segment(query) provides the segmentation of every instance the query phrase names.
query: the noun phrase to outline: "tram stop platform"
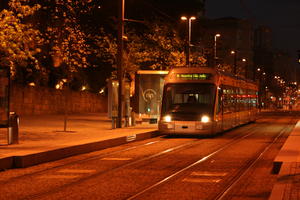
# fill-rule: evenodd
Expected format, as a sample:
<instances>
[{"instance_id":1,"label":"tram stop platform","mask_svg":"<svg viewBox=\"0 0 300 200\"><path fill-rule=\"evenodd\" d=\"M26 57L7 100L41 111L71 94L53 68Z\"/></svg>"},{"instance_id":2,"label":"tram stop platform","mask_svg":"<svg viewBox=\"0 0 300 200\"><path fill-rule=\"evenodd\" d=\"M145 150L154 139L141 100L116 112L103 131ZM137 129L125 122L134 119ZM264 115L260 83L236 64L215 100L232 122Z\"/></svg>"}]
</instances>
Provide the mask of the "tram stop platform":
<instances>
[{"instance_id":1,"label":"tram stop platform","mask_svg":"<svg viewBox=\"0 0 300 200\"><path fill-rule=\"evenodd\" d=\"M107 113L91 113L87 114L70 115L67 117L66 130L64 127L64 115L51 115L29 116L20 116L19 133L19 144L8 144L8 133L7 128L0 128L0 171L3 170L13 168L21 168L56 160L79 154L86 153L111 147L128 143L128 142L140 140L158 136L157 124L151 124L140 121L136 126L112 129L112 125L111 120L107 117Z\"/></svg>"},{"instance_id":2,"label":"tram stop platform","mask_svg":"<svg viewBox=\"0 0 300 200\"><path fill-rule=\"evenodd\" d=\"M273 172L278 174L277 180L274 186L271 194L269 200L300 200L300 120L298 122L292 131L276 157L273 163Z\"/></svg>"}]
</instances>

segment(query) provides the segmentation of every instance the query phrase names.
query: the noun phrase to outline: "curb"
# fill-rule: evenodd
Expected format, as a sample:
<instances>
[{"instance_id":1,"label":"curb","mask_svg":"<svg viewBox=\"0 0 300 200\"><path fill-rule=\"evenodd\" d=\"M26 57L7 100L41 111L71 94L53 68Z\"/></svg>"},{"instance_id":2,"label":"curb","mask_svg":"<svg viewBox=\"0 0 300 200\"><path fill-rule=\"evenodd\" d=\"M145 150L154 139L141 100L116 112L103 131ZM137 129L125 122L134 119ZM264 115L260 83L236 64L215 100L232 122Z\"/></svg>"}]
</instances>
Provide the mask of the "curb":
<instances>
[{"instance_id":1,"label":"curb","mask_svg":"<svg viewBox=\"0 0 300 200\"><path fill-rule=\"evenodd\" d=\"M0 170L10 169L17 168L23 168L28 167L39 164L53 161L58 160L72 156L91 152L101 150L108 148L117 146L128 143L147 139L160 136L161 134L157 131L152 131L138 134L134 134L127 136L100 141L83 144L67 147L52 150L43 152L40 152L32 154L20 156L13 156L0 159Z\"/></svg>"}]
</instances>

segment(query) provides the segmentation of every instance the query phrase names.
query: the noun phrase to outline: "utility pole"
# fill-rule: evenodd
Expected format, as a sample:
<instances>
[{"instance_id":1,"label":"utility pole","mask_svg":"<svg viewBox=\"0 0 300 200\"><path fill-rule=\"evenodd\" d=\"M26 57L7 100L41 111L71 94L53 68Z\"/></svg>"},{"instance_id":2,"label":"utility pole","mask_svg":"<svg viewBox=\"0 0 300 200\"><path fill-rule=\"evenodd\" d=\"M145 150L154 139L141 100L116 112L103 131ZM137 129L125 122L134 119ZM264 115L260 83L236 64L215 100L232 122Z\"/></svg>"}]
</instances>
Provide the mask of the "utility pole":
<instances>
[{"instance_id":1,"label":"utility pole","mask_svg":"<svg viewBox=\"0 0 300 200\"><path fill-rule=\"evenodd\" d=\"M124 46L123 42L124 28L124 24L125 0L119 0L118 20L118 40L117 59L117 71L118 85L119 83L118 90L118 111L117 128L121 128L122 126L122 111L123 97L122 93L123 85L123 46Z\"/></svg>"}]
</instances>

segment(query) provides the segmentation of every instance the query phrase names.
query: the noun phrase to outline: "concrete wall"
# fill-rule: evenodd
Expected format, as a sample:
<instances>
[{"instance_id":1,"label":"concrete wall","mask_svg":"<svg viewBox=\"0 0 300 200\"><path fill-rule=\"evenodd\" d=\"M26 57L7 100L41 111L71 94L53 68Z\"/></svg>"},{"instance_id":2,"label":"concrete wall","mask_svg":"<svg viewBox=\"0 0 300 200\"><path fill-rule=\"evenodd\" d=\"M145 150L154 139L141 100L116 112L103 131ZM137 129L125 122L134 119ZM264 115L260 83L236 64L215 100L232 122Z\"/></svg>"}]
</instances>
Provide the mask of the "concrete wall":
<instances>
[{"instance_id":1,"label":"concrete wall","mask_svg":"<svg viewBox=\"0 0 300 200\"><path fill-rule=\"evenodd\" d=\"M90 93L85 91L81 92L68 91L58 90L50 88L38 87L25 87L18 85L13 84L11 92L10 110L15 112L20 115L29 115L52 114L62 114L65 112L65 108L67 108L68 113L84 113L107 112L107 98L103 96L95 94Z\"/></svg>"}]
</instances>

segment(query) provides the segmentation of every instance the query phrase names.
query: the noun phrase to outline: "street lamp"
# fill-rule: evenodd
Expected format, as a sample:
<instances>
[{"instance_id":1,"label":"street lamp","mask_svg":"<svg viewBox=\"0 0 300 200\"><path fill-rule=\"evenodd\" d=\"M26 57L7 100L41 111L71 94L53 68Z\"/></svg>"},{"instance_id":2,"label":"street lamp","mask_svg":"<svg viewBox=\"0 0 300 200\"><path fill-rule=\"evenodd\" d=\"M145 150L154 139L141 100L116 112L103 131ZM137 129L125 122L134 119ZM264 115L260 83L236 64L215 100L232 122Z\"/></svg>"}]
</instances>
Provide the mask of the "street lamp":
<instances>
[{"instance_id":1,"label":"street lamp","mask_svg":"<svg viewBox=\"0 0 300 200\"><path fill-rule=\"evenodd\" d=\"M125 9L125 0L118 0L119 9L118 10L118 25L117 50L117 77L119 86L118 89L118 113L117 124L117 128L122 128L122 111L123 113L122 105L123 101L122 100L123 77L123 63L124 65L123 55L124 41L123 43L124 31L124 23L125 19L124 15Z\"/></svg>"},{"instance_id":2,"label":"street lamp","mask_svg":"<svg viewBox=\"0 0 300 200\"><path fill-rule=\"evenodd\" d=\"M237 52L233 50L232 49L231 54L234 55L234 65L233 72L235 76L237 73Z\"/></svg>"},{"instance_id":3,"label":"street lamp","mask_svg":"<svg viewBox=\"0 0 300 200\"><path fill-rule=\"evenodd\" d=\"M246 63L245 64L245 78L247 78L248 69L246 68L248 68L247 64L247 60L244 58L243 57L242 62Z\"/></svg>"},{"instance_id":4,"label":"street lamp","mask_svg":"<svg viewBox=\"0 0 300 200\"><path fill-rule=\"evenodd\" d=\"M190 54L191 38L191 26L192 20L194 20L197 18L193 16L188 18L186 16L182 16L181 19L181 20L186 21L188 21L188 40L186 56L186 64L189 68L190 64Z\"/></svg>"},{"instance_id":5,"label":"street lamp","mask_svg":"<svg viewBox=\"0 0 300 200\"><path fill-rule=\"evenodd\" d=\"M215 63L214 61L215 68L216 67L216 63L218 58L217 55L217 38L221 36L220 34L215 34L214 39L214 59Z\"/></svg>"}]
</instances>

